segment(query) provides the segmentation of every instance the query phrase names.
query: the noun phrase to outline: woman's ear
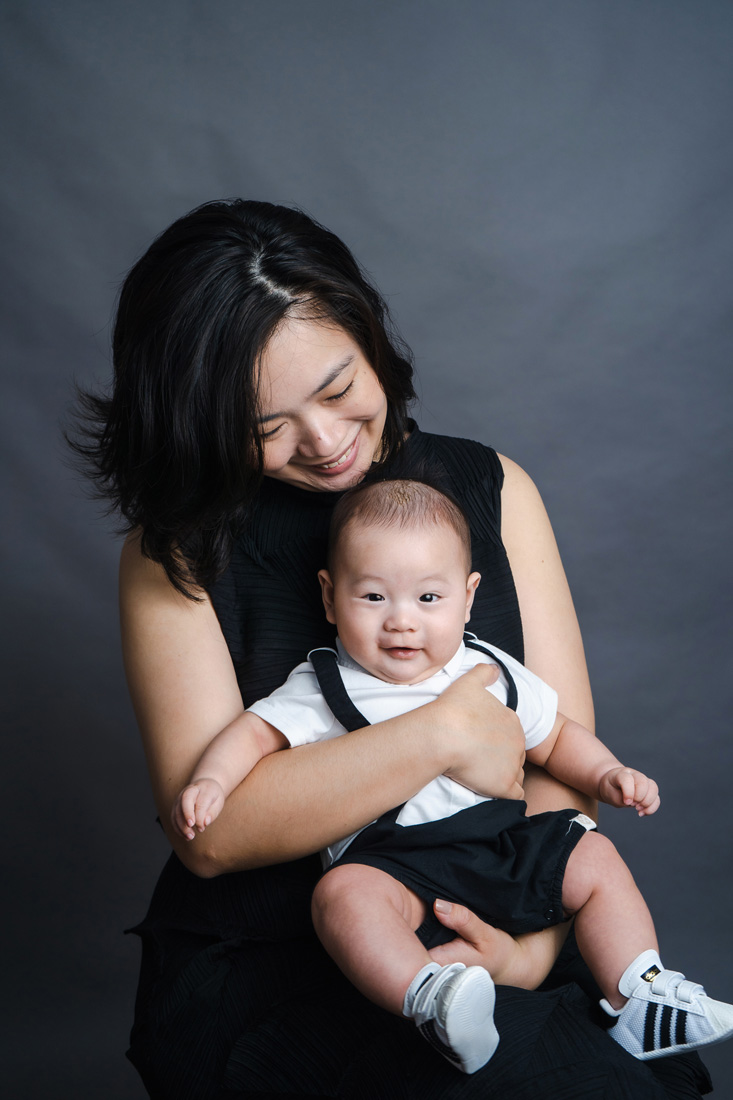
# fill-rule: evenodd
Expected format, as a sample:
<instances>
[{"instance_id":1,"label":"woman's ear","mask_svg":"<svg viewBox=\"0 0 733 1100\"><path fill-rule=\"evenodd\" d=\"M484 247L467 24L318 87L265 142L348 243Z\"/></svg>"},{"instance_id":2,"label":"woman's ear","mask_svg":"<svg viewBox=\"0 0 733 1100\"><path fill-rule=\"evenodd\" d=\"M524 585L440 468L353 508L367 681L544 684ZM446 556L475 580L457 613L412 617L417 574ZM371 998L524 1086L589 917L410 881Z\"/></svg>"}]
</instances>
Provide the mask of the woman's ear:
<instances>
[{"instance_id":1,"label":"woman's ear","mask_svg":"<svg viewBox=\"0 0 733 1100\"><path fill-rule=\"evenodd\" d=\"M466 613L465 622L468 623L470 619L470 614L476 591L482 576L478 572L472 572L467 579L466 604Z\"/></svg>"},{"instance_id":2,"label":"woman's ear","mask_svg":"<svg viewBox=\"0 0 733 1100\"><path fill-rule=\"evenodd\" d=\"M333 599L334 587L328 570L320 570L318 576L321 586L322 596L327 619L330 623L335 624L334 603Z\"/></svg>"}]
</instances>

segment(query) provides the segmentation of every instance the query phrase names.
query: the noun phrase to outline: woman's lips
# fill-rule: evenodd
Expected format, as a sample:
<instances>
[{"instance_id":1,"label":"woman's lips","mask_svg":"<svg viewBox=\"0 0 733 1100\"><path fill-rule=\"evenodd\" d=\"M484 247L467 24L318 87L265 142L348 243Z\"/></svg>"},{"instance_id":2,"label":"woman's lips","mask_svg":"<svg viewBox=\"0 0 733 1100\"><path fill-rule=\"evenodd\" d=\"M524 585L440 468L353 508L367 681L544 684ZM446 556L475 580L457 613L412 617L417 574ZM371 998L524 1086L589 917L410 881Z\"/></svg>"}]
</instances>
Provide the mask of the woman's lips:
<instances>
[{"instance_id":1,"label":"woman's lips","mask_svg":"<svg viewBox=\"0 0 733 1100\"><path fill-rule=\"evenodd\" d=\"M359 434L340 456L335 460L329 463L311 466L309 468L327 476L332 476L337 475L350 468L357 456L358 452Z\"/></svg>"}]
</instances>

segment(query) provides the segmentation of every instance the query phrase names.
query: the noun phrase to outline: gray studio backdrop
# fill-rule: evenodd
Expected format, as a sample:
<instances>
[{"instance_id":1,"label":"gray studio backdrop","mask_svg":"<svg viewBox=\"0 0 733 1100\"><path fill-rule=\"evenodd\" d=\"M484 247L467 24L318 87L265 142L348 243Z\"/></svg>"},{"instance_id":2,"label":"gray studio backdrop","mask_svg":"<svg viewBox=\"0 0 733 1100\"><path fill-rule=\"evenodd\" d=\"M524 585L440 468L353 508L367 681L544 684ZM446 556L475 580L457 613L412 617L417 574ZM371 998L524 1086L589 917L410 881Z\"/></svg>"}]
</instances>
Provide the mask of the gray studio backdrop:
<instances>
[{"instance_id":1,"label":"gray studio backdrop","mask_svg":"<svg viewBox=\"0 0 733 1100\"><path fill-rule=\"evenodd\" d=\"M120 278L156 232L204 199L239 195L297 203L344 237L382 287L418 360L423 428L481 439L521 462L537 480L554 523L584 630L601 732L622 757L659 777L663 809L648 822L607 809L602 822L629 861L656 912L664 957L724 999L733 998L731 949L731 484L730 380L733 141L733 7L728 0L455 0L451 1L116 0L6 1L0 10L3 251L3 467L8 499L3 525L6 748L3 783L6 937L3 970L11 975L3 1077L13 1097L67 1096L133 1100L144 1092L123 1057L135 986L139 944L121 931L141 917L165 854L121 671L115 593L118 541L65 464L59 426L71 399L72 384L108 378L109 323ZM721 1097L733 1093L733 1043L707 1054Z\"/></svg>"}]
</instances>

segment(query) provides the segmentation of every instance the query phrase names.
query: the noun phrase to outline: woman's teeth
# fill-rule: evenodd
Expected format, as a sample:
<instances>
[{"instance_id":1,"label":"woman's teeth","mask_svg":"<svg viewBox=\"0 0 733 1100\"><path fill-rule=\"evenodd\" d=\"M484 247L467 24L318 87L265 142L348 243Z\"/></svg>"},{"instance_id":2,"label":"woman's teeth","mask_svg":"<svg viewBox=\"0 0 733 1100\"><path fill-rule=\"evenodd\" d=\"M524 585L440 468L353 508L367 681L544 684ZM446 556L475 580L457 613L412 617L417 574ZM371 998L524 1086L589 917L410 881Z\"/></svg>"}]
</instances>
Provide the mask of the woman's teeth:
<instances>
[{"instance_id":1,"label":"woman's teeth","mask_svg":"<svg viewBox=\"0 0 733 1100\"><path fill-rule=\"evenodd\" d=\"M353 451L355 440L345 453L337 460L328 464L323 464L318 468L325 469L333 469L343 464L350 456Z\"/></svg>"}]
</instances>

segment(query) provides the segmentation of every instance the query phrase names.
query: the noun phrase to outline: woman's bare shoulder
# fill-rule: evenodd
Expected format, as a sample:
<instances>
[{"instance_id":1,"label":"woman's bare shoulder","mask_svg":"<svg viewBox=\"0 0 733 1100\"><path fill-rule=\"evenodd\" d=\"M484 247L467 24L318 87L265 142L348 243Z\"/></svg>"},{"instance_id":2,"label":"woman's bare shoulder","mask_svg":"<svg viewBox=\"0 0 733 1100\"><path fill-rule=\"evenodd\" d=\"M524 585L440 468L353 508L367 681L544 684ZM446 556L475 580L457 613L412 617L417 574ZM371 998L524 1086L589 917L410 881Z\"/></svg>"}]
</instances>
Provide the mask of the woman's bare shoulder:
<instances>
[{"instance_id":1,"label":"woman's bare shoulder","mask_svg":"<svg viewBox=\"0 0 733 1100\"><path fill-rule=\"evenodd\" d=\"M526 665L557 690L560 697L560 709L588 728L593 729L593 709L581 636L568 584L551 524L540 494L532 479L515 461L499 455L505 476L502 492L502 538L509 560L519 601L523 627Z\"/></svg>"},{"instance_id":2,"label":"woman's bare shoulder","mask_svg":"<svg viewBox=\"0 0 733 1100\"><path fill-rule=\"evenodd\" d=\"M501 464L504 474L503 488L512 492L522 492L539 495L538 491L531 477L517 462L503 454L497 452L497 456Z\"/></svg>"},{"instance_id":3,"label":"woman's bare shoulder","mask_svg":"<svg viewBox=\"0 0 733 1100\"><path fill-rule=\"evenodd\" d=\"M189 599L176 589L169 579L163 566L150 558L143 552L140 531L133 531L124 541L120 555L119 574L119 586L121 609L133 610L138 605L152 614L164 608L172 614L178 613L187 620L205 619L213 610L209 596L203 589L193 589L194 599Z\"/></svg>"}]
</instances>

